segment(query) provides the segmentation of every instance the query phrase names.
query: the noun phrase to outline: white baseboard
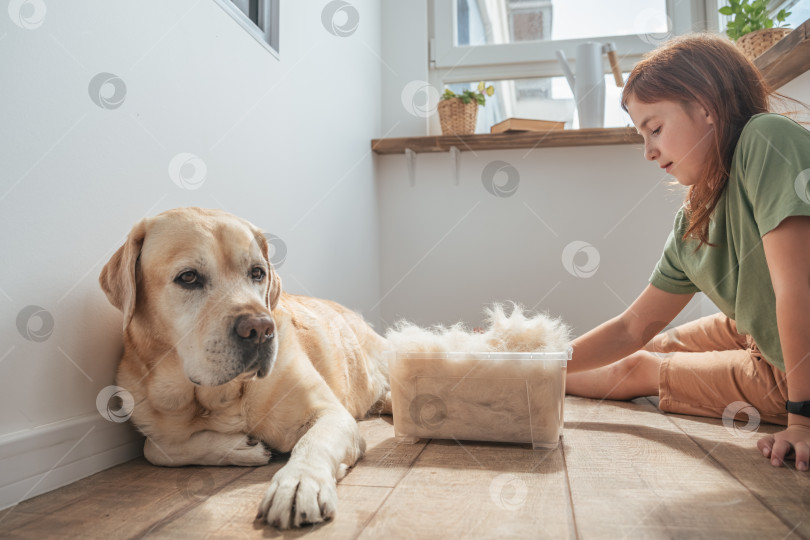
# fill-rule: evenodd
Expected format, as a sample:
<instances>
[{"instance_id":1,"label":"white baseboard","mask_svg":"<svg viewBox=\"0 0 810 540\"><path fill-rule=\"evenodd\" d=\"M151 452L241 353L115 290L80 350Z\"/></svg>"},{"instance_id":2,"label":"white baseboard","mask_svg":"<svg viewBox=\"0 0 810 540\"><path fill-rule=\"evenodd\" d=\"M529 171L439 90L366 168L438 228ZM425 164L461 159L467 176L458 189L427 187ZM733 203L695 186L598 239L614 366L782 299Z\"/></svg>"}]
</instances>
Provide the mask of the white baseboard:
<instances>
[{"instance_id":1,"label":"white baseboard","mask_svg":"<svg viewBox=\"0 0 810 540\"><path fill-rule=\"evenodd\" d=\"M79 417L13 433L0 438L0 510L17 504L23 501L142 455L143 438L129 422L117 423L106 420L96 412Z\"/></svg>"}]
</instances>

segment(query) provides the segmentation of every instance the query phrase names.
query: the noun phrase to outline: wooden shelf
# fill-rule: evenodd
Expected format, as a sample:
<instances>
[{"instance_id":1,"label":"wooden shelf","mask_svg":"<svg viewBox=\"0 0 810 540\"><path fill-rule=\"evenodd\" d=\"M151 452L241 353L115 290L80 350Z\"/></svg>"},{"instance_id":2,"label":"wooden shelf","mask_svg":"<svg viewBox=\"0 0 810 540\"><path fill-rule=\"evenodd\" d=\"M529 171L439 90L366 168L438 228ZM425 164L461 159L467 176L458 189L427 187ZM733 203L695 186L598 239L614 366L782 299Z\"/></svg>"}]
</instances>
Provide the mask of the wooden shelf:
<instances>
[{"instance_id":1,"label":"wooden shelf","mask_svg":"<svg viewBox=\"0 0 810 540\"><path fill-rule=\"evenodd\" d=\"M757 58L754 62L772 87L777 89L810 69L810 20L807 20L780 41Z\"/></svg>"},{"instance_id":2,"label":"wooden shelf","mask_svg":"<svg viewBox=\"0 0 810 540\"><path fill-rule=\"evenodd\" d=\"M447 152L453 147L461 151L495 150L579 146L630 144L643 144L643 138L636 133L635 127L570 130L557 130L546 132L522 132L512 133L409 137L399 138L375 139L371 141L372 151L378 154L389 154L404 153L407 148L417 153L434 152ZM777 89L810 69L810 20L803 23L784 38L756 59L754 63L771 86Z\"/></svg>"},{"instance_id":3,"label":"wooden shelf","mask_svg":"<svg viewBox=\"0 0 810 540\"><path fill-rule=\"evenodd\" d=\"M387 154L404 153L406 148L418 153L433 152L446 152L455 147L462 151L470 151L500 149L513 149L626 144L642 144L643 140L633 127L613 128L570 130L554 130L546 132L523 132L488 134L430 136L377 139L372 140L372 150L378 154Z\"/></svg>"}]
</instances>

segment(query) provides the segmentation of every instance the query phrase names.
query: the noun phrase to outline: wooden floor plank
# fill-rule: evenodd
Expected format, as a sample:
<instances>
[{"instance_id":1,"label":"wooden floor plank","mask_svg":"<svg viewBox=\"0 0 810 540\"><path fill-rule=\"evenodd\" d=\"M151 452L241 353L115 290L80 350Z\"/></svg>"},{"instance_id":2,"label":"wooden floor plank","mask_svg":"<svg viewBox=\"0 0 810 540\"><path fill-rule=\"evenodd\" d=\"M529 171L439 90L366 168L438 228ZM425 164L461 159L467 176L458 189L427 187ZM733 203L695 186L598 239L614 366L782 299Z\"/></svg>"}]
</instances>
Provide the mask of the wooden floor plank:
<instances>
[{"instance_id":1,"label":"wooden floor plank","mask_svg":"<svg viewBox=\"0 0 810 540\"><path fill-rule=\"evenodd\" d=\"M245 526L250 526L256 514L259 502L271 478L286 462L286 458L273 460L269 465L256 468L242 469L243 473L224 485L216 485L211 474L217 469L205 467L200 467L196 476L190 477L180 484L185 488L174 497L182 497L190 503L178 508L175 512L159 520L155 520L144 533L145 538L192 538L204 537L219 529L226 531L233 527L243 530Z\"/></svg>"},{"instance_id":2,"label":"wooden floor plank","mask_svg":"<svg viewBox=\"0 0 810 540\"><path fill-rule=\"evenodd\" d=\"M295 530L279 531L260 521L255 520L258 505L269 483L265 477L260 481L250 480L249 475L218 493L206 499L189 511L159 527L154 528L144 537L151 539L206 538L226 539L265 536L291 538L305 537L314 539L329 538L355 538L369 521L392 488L338 485L337 491L339 500L337 517L332 521Z\"/></svg>"},{"instance_id":3,"label":"wooden floor plank","mask_svg":"<svg viewBox=\"0 0 810 540\"><path fill-rule=\"evenodd\" d=\"M0 532L9 528L6 516L10 517L17 513L23 513L36 515L41 514L52 513L96 490L110 487L111 482L131 484L143 473L132 474L133 470L141 470L144 459L130 461L115 468L115 480L110 479L109 469L82 479L45 494L23 501L0 514Z\"/></svg>"},{"instance_id":4,"label":"wooden floor plank","mask_svg":"<svg viewBox=\"0 0 810 540\"><path fill-rule=\"evenodd\" d=\"M359 422L360 431L366 442L366 452L364 457L342 481L341 485L393 487L402 479L425 446L428 441L422 440L415 443L404 443L395 438L391 416L373 418Z\"/></svg>"},{"instance_id":5,"label":"wooden floor plank","mask_svg":"<svg viewBox=\"0 0 810 540\"><path fill-rule=\"evenodd\" d=\"M507 445L433 440L424 449L409 472L399 483L361 535L360 539L395 538L468 538L472 537L509 538L573 538L574 533L561 450L534 451L527 445Z\"/></svg>"},{"instance_id":6,"label":"wooden floor plank","mask_svg":"<svg viewBox=\"0 0 810 540\"><path fill-rule=\"evenodd\" d=\"M84 486L82 495L55 510L55 501L65 497L65 488L33 498L29 504L21 503L18 508L21 513L30 513L37 518L17 527L7 529L0 522L0 536L11 538L46 538L58 531L77 538L129 538L141 536L157 523L186 507L198 504L199 493L206 491L215 492L238 476L245 474L246 469L233 467L190 467L174 468L154 467L140 459L100 473L96 482Z\"/></svg>"},{"instance_id":7,"label":"wooden floor plank","mask_svg":"<svg viewBox=\"0 0 810 540\"><path fill-rule=\"evenodd\" d=\"M95 474L55 490L24 501L5 510L0 515L0 537L26 523L39 520L40 516L54 514L70 504L82 499L93 493L103 492L116 485L135 486L145 485L152 474L150 470L145 470L146 462L141 458L120 465L114 468L114 472L109 469Z\"/></svg>"},{"instance_id":8,"label":"wooden floor plank","mask_svg":"<svg viewBox=\"0 0 810 540\"><path fill-rule=\"evenodd\" d=\"M678 429L646 399L630 403L567 398L566 402L564 439L565 453L578 530L583 538L676 538L785 537L791 530L739 482Z\"/></svg>"},{"instance_id":9,"label":"wooden floor plank","mask_svg":"<svg viewBox=\"0 0 810 540\"><path fill-rule=\"evenodd\" d=\"M775 425L740 422L726 427L721 420L678 415L666 415L667 419L681 430L778 516L795 535L810 539L810 475L795 469L794 462L790 461L785 467L774 468L768 460L761 456L756 446L757 440L769 433L773 433L784 428Z\"/></svg>"},{"instance_id":10,"label":"wooden floor plank","mask_svg":"<svg viewBox=\"0 0 810 540\"><path fill-rule=\"evenodd\" d=\"M10 531L16 530L24 527L35 520L39 518L39 514L33 514L21 511L14 508L9 508L0 512L0 538L6 538Z\"/></svg>"},{"instance_id":11,"label":"wooden floor plank","mask_svg":"<svg viewBox=\"0 0 810 540\"><path fill-rule=\"evenodd\" d=\"M356 473L363 477L365 467L374 467L375 472L380 470L377 466L365 459L360 461L338 485L338 517L333 521L296 530L280 532L255 519L258 506L273 476L287 461L282 460L249 472L215 493L209 495L201 494L199 504L183 513L153 527L146 538L239 538L252 537L258 534L291 538L303 536L315 538L353 538L359 534L391 491L391 487L364 486L347 483ZM377 443L392 438L394 430L384 420L376 419L360 423L361 432L373 448ZM380 475L384 481L387 476L384 471Z\"/></svg>"}]
</instances>

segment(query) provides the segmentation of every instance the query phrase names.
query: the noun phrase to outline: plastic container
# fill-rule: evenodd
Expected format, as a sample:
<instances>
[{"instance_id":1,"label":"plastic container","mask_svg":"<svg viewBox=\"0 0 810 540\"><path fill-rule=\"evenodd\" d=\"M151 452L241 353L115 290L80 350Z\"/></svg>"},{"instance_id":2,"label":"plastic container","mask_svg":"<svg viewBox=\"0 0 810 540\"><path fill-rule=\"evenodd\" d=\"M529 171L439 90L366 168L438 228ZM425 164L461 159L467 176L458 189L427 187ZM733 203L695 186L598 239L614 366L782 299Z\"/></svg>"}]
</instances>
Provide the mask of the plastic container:
<instances>
[{"instance_id":1,"label":"plastic container","mask_svg":"<svg viewBox=\"0 0 810 540\"><path fill-rule=\"evenodd\" d=\"M483 352L479 353L436 353L428 352L414 353L388 352L395 435L403 441L414 442L420 438L429 438L517 443L531 443L534 449L552 449L557 447L562 432L566 365L572 354L570 349L562 352L524 353Z\"/></svg>"}]
</instances>

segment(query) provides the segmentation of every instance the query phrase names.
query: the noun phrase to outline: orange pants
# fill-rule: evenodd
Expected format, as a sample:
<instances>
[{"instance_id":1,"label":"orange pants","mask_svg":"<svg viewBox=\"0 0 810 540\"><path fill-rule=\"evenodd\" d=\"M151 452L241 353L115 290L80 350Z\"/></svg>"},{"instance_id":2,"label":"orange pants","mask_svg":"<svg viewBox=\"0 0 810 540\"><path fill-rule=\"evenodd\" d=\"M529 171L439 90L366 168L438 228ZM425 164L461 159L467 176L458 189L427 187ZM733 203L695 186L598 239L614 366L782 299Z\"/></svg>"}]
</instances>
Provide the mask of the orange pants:
<instances>
[{"instance_id":1,"label":"orange pants","mask_svg":"<svg viewBox=\"0 0 810 540\"><path fill-rule=\"evenodd\" d=\"M659 379L659 406L661 410L674 413L721 418L735 408L734 402L746 402L755 408L764 422L787 425L785 406L787 398L786 374L766 361L751 337L737 333L735 322L721 313L705 317L674 328L653 338L643 349L655 353L661 360ZM737 418L743 420L750 410L744 410Z\"/></svg>"}]
</instances>

